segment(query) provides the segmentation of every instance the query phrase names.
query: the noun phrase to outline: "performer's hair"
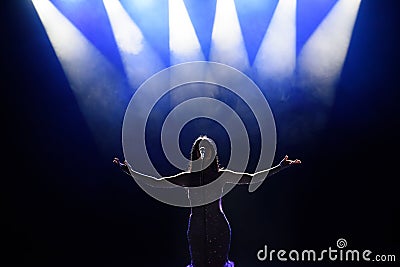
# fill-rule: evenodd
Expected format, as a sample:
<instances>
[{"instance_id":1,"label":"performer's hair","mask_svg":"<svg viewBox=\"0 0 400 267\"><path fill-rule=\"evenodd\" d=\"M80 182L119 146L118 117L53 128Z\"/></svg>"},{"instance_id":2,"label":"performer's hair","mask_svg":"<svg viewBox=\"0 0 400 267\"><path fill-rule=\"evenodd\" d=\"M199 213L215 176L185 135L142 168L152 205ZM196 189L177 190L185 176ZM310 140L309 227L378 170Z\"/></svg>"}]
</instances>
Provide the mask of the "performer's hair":
<instances>
[{"instance_id":1,"label":"performer's hair","mask_svg":"<svg viewBox=\"0 0 400 267\"><path fill-rule=\"evenodd\" d=\"M210 144L210 147L213 147L215 155L215 157L213 161L207 168L207 169L211 169L218 172L220 168L217 151L217 148L215 142L210 138L205 135L200 135L194 142L191 149L191 156L188 170L191 171L193 162L194 161L200 158L200 154L199 147L200 143L206 142Z\"/></svg>"}]
</instances>

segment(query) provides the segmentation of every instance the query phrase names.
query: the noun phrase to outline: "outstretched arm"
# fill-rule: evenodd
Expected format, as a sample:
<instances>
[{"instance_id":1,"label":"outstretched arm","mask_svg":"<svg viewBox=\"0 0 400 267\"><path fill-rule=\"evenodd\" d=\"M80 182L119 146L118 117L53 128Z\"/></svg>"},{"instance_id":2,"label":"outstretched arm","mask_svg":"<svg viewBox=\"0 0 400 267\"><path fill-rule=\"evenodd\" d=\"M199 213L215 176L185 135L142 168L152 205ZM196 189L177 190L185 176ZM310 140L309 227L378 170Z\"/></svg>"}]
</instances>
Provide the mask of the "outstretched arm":
<instances>
[{"instance_id":1,"label":"outstretched arm","mask_svg":"<svg viewBox=\"0 0 400 267\"><path fill-rule=\"evenodd\" d=\"M114 158L113 161L114 164L118 165L121 170L127 174L136 178L147 180L153 183L149 183L150 185L154 185L154 182L161 185L162 181L167 180L174 184L182 186L186 186L187 180L187 176L188 172L182 172L172 176L162 177L158 178L148 175L140 173L134 170L127 161L121 162L118 158Z\"/></svg>"},{"instance_id":2,"label":"outstretched arm","mask_svg":"<svg viewBox=\"0 0 400 267\"><path fill-rule=\"evenodd\" d=\"M231 177L228 176L227 182L229 183L233 183L239 179L240 180L236 183L239 184L250 184L253 177L260 175L265 175L267 172L269 177L270 176L277 173L282 170L287 168L288 167L294 165L299 164L302 162L298 159L294 160L289 160L287 154L281 161L278 165L275 166L268 169L256 172L252 174L247 173L237 172L230 170L224 169L220 170L230 175Z\"/></svg>"}]
</instances>

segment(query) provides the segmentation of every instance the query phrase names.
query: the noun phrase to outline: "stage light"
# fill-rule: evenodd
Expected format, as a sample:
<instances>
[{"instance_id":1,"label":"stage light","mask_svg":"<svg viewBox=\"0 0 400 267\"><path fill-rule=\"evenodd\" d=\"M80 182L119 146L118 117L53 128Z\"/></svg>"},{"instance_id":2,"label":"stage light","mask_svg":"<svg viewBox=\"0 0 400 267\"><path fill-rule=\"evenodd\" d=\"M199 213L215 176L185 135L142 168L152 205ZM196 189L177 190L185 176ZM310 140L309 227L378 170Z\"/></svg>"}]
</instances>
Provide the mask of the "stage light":
<instances>
[{"instance_id":1,"label":"stage light","mask_svg":"<svg viewBox=\"0 0 400 267\"><path fill-rule=\"evenodd\" d=\"M48 0L35 0L33 3L47 34L70 85L81 111L85 118L99 146L100 150L104 149L106 150L116 145L112 140L116 138L111 138L114 133L112 131L116 126L116 122L122 119L125 106L127 105L127 100L126 95L128 88L123 82L124 78L93 44L89 42L81 32Z\"/></svg>"},{"instance_id":2,"label":"stage light","mask_svg":"<svg viewBox=\"0 0 400 267\"><path fill-rule=\"evenodd\" d=\"M236 68L241 71L246 72L249 68L249 62L240 25L238 19L234 0L217 0L216 11L212 35L209 60L229 65Z\"/></svg>"},{"instance_id":3,"label":"stage light","mask_svg":"<svg viewBox=\"0 0 400 267\"><path fill-rule=\"evenodd\" d=\"M169 0L169 31L170 59L171 65L185 62L192 61L204 60L204 56L201 50L201 47L194 28L191 21L183 0Z\"/></svg>"},{"instance_id":4,"label":"stage light","mask_svg":"<svg viewBox=\"0 0 400 267\"><path fill-rule=\"evenodd\" d=\"M135 91L147 78L164 68L164 66L159 57L145 39L143 34L139 28L124 9L120 2L117 0L103 0L103 2L110 20L111 25L114 35L124 66L130 85Z\"/></svg>"},{"instance_id":5,"label":"stage light","mask_svg":"<svg viewBox=\"0 0 400 267\"><path fill-rule=\"evenodd\" d=\"M141 31L147 43L162 62L165 67L169 66L170 62L169 52L169 35L168 0L161 1L155 0L148 1L146 0L118 0L118 4L123 7L124 11Z\"/></svg>"},{"instance_id":6,"label":"stage light","mask_svg":"<svg viewBox=\"0 0 400 267\"><path fill-rule=\"evenodd\" d=\"M253 66L259 79L266 79L275 82L281 82L291 78L294 72L296 61L296 0L286 0L284 1L279 1L269 26L257 53Z\"/></svg>"},{"instance_id":7,"label":"stage light","mask_svg":"<svg viewBox=\"0 0 400 267\"><path fill-rule=\"evenodd\" d=\"M245 44L251 66L254 62L255 58L272 18L278 4L280 0L270 0L266 1L254 0L236 0L235 2L237 14L239 19Z\"/></svg>"},{"instance_id":8,"label":"stage light","mask_svg":"<svg viewBox=\"0 0 400 267\"><path fill-rule=\"evenodd\" d=\"M130 2L137 8L142 9L146 9L150 11L153 6L154 8L154 4L159 1L151 0L135 0Z\"/></svg>"},{"instance_id":9,"label":"stage light","mask_svg":"<svg viewBox=\"0 0 400 267\"><path fill-rule=\"evenodd\" d=\"M298 62L298 66L299 84L302 88L306 88L323 103L327 105L332 104L334 93L334 88L340 76L347 53L361 0L339 0L331 10L323 21L314 32L303 47L299 55Z\"/></svg>"},{"instance_id":10,"label":"stage light","mask_svg":"<svg viewBox=\"0 0 400 267\"><path fill-rule=\"evenodd\" d=\"M192 12L198 4L192 4L189 14L184 0L153 1L128 0L103 0L91 14L105 22L101 27L107 27L108 35L93 33L93 25L97 25L91 18L81 17L85 8L75 11L77 6L64 4L59 6L61 12L57 9L56 0L32 0L81 109L93 131L113 128L112 123L123 116L123 110L130 95L146 80L164 68L184 62L208 60L227 64L247 74L257 82L266 97L273 101L286 101L287 106L278 106L278 113L284 114L290 103L305 103L304 98L311 102L323 103L327 105L332 103L335 87L343 67L361 0L327 0L317 6L322 8L307 23L300 18L309 11L301 0L285 0L259 5L265 12L258 11L262 16L255 20L250 19L257 5L255 0L246 3L241 0L214 0L213 5L209 4L216 12L208 15L207 19L199 22L205 13ZM170 93L168 100L170 106L176 105L185 100L188 92L179 90ZM253 25L258 37L251 36L252 28L249 24L256 21ZM219 92L208 89L209 96L218 96ZM199 91L204 89L202 84L192 84ZM123 69L118 72L116 67L120 66L122 61ZM106 51L120 54L113 57ZM249 53L254 60L250 67ZM88 8L93 7L88 3L84 7ZM213 75L205 71L204 76ZM201 44L198 36L203 36ZM309 5L310 13L313 6ZM175 76L171 75L172 83ZM100 121L100 114L104 118ZM310 95L316 98L309 99Z\"/></svg>"},{"instance_id":11,"label":"stage light","mask_svg":"<svg viewBox=\"0 0 400 267\"><path fill-rule=\"evenodd\" d=\"M110 21L113 28L115 38L118 44L121 51L132 54L137 55L143 50L143 45L144 39L143 35L138 27L134 23L130 21L129 16L124 12L122 7L118 1L110 0L104 0L103 2L106 9L109 15Z\"/></svg>"}]
</instances>

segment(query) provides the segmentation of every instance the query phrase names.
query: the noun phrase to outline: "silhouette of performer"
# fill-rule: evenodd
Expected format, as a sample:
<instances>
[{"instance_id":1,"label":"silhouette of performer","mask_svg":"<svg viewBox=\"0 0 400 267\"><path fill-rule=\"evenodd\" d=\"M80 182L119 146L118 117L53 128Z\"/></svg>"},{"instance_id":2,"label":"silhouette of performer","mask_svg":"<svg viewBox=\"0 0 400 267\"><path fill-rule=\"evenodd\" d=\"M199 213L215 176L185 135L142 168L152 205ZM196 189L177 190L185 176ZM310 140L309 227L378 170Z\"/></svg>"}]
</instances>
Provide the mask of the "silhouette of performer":
<instances>
[{"instance_id":1,"label":"silhouette of performer","mask_svg":"<svg viewBox=\"0 0 400 267\"><path fill-rule=\"evenodd\" d=\"M228 259L229 255L231 236L231 228L222 208L222 197L217 200L201 206L191 207L191 212L189 218L187 233L191 262L187 267L234 267L234 263ZM302 163L299 159L293 160L289 160L287 155L283 158L279 164L266 170L261 171L251 174L232 171L233 170L224 169L219 166L216 146L213 140L205 136L201 136L195 140L192 146L191 153L191 159L188 171L180 173L174 176L158 178L139 173L132 169L130 165L125 161L122 164L118 158L114 158L113 162L119 166L125 173L137 177L160 180L167 179L174 184L186 187L194 187L204 185L216 180L223 173L227 173L230 178L238 184L249 184L254 176L261 175L268 172L268 176L272 175L289 166Z\"/></svg>"}]
</instances>

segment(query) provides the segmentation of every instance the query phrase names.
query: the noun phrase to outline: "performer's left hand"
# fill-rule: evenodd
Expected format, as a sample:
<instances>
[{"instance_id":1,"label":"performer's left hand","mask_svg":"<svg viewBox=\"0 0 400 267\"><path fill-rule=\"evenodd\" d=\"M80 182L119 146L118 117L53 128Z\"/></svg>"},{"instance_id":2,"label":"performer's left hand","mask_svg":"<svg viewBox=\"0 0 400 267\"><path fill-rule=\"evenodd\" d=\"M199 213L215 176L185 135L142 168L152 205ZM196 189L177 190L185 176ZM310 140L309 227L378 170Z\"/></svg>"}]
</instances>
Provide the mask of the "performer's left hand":
<instances>
[{"instance_id":1,"label":"performer's left hand","mask_svg":"<svg viewBox=\"0 0 400 267\"><path fill-rule=\"evenodd\" d=\"M299 159L291 160L288 159L288 155L284 155L286 156L281 160L280 165L282 167L287 167L291 165L299 164L302 162Z\"/></svg>"}]
</instances>

